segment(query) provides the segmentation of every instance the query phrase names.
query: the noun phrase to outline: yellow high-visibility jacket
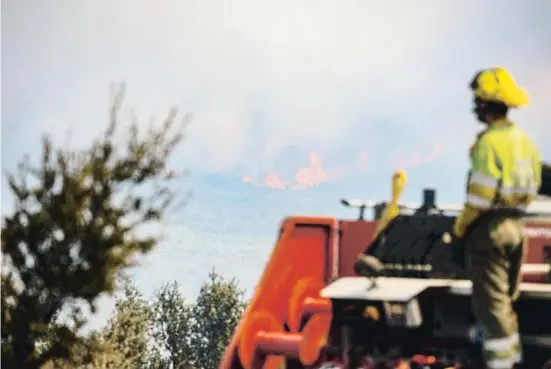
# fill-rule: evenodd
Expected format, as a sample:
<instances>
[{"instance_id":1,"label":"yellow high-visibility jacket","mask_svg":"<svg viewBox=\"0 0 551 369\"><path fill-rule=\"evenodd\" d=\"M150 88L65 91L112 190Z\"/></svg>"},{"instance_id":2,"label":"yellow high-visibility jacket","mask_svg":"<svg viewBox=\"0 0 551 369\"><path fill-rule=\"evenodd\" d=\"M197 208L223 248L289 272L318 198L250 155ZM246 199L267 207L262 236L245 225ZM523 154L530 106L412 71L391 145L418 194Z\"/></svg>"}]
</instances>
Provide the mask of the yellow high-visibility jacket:
<instances>
[{"instance_id":1,"label":"yellow high-visibility jacket","mask_svg":"<svg viewBox=\"0 0 551 369\"><path fill-rule=\"evenodd\" d=\"M480 133L471 149L471 166L467 188L467 198L462 212L456 219L454 226L454 233L456 237L462 237L469 226L485 211L497 208L506 208L524 211L537 195L541 182L541 156L538 149L527 134L514 124L506 119L492 123L484 132Z\"/></svg>"}]
</instances>

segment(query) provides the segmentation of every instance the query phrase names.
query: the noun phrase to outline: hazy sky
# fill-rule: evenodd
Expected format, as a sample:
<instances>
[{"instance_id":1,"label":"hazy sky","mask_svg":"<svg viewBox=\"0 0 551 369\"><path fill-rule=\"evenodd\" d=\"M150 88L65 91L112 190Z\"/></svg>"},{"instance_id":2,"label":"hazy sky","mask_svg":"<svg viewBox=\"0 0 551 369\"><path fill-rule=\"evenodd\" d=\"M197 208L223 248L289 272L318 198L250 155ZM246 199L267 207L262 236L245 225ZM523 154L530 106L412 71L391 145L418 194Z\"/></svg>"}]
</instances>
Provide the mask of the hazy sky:
<instances>
[{"instance_id":1,"label":"hazy sky","mask_svg":"<svg viewBox=\"0 0 551 369\"><path fill-rule=\"evenodd\" d=\"M548 18L551 2L544 0L526 2L506 1L370 1L366 0L316 1L114 0L7 0L2 2L2 122L3 154L6 161L36 146L38 134L48 131L61 137L68 128L73 128L73 140L85 140L104 126L110 82L121 80L128 82L128 104L145 123L152 116L161 117L173 103L194 116L186 147L191 159L186 165L203 170L227 170L262 159L269 164L287 144L310 147L331 156L346 149L368 149L373 142L392 141L392 150L430 140L440 140L460 149L447 148L443 154L463 155L477 127L470 113L469 80L479 68L503 64L532 95L532 106L518 116L519 122L542 142L551 135L548 118L551 112L551 27Z\"/></svg>"},{"instance_id":2,"label":"hazy sky","mask_svg":"<svg viewBox=\"0 0 551 369\"><path fill-rule=\"evenodd\" d=\"M391 165L390 157L420 151L428 155L438 142L441 148L438 158L419 181L430 181L451 192L457 201L462 200L468 149L479 127L471 113L471 96L467 85L477 70L497 65L509 67L517 81L530 92L532 104L512 117L537 140L547 161L551 156L551 106L551 1L477 0L454 1L450 0L309 0L3 0L2 5L2 168L11 169L24 152L36 154L41 133L50 132L60 141L72 129L71 145L84 145L106 125L110 82L123 80L128 83L127 107L147 124L151 117L162 118L172 104L194 115L183 151L173 158L171 165L190 168L198 174L217 173L234 178L268 168L275 162L293 167L297 156L287 155L289 147L317 154L335 167L347 165L363 152L366 163L382 169ZM226 206L230 215L236 202L218 200L217 208ZM213 210L203 222L217 222L217 210ZM198 207L205 210L210 197L206 193ZM242 243L228 234L223 243ZM156 270L166 270L160 260ZM252 219L258 216L252 211L246 215Z\"/></svg>"}]
</instances>

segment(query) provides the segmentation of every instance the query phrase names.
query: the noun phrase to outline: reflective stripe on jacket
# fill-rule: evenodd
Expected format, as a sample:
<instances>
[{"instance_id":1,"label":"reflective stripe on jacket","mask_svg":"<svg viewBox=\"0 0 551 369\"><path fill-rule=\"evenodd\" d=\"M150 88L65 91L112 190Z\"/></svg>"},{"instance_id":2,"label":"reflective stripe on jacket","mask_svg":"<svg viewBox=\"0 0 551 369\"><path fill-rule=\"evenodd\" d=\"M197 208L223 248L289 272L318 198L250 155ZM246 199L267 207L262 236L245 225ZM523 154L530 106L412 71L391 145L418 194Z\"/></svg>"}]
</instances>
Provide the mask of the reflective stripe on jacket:
<instances>
[{"instance_id":1,"label":"reflective stripe on jacket","mask_svg":"<svg viewBox=\"0 0 551 369\"><path fill-rule=\"evenodd\" d=\"M467 228L481 213L490 209L500 208L515 209L524 211L536 196L541 183L541 157L538 149L529 137L519 128L508 120L502 120L491 124L483 133L478 135L477 139L471 150L471 168L468 181L466 202L463 211L456 220L454 231L457 236L462 236Z\"/></svg>"}]
</instances>

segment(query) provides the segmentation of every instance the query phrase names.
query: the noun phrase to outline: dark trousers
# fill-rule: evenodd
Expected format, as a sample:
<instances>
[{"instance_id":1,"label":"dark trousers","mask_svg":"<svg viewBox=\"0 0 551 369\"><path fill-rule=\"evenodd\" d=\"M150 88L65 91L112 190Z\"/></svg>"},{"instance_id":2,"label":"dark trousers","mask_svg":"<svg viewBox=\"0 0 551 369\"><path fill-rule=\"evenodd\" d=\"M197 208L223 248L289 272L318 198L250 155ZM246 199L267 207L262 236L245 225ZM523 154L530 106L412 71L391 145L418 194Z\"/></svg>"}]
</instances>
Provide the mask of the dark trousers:
<instances>
[{"instance_id":1,"label":"dark trousers","mask_svg":"<svg viewBox=\"0 0 551 369\"><path fill-rule=\"evenodd\" d=\"M513 308L513 302L519 297L519 286L521 278L520 269L525 255L525 240L523 232L524 225L521 217L516 217L488 214L481 217L467 234L465 241L467 274L473 285L472 302L474 314L483 331L484 337L484 350L488 368L509 369L516 363L521 361L521 354L518 327L518 318Z\"/></svg>"}]
</instances>

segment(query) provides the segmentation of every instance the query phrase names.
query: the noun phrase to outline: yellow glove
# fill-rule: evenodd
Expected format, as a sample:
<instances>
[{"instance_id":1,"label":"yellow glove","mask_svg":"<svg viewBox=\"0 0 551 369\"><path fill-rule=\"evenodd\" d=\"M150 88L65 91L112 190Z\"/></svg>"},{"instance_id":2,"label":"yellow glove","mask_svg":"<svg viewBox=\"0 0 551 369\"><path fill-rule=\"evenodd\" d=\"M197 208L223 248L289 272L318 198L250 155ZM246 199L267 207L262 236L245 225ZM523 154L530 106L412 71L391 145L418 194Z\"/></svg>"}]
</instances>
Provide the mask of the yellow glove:
<instances>
[{"instance_id":1,"label":"yellow glove","mask_svg":"<svg viewBox=\"0 0 551 369\"><path fill-rule=\"evenodd\" d=\"M453 227L453 236L456 238L461 238L463 237L465 232L464 220L463 211L455 220Z\"/></svg>"},{"instance_id":2,"label":"yellow glove","mask_svg":"<svg viewBox=\"0 0 551 369\"><path fill-rule=\"evenodd\" d=\"M461 238L464 236L467 229L474 220L480 215L480 211L471 207L466 206L463 210L457 217L455 220L453 228L454 238Z\"/></svg>"}]
</instances>

